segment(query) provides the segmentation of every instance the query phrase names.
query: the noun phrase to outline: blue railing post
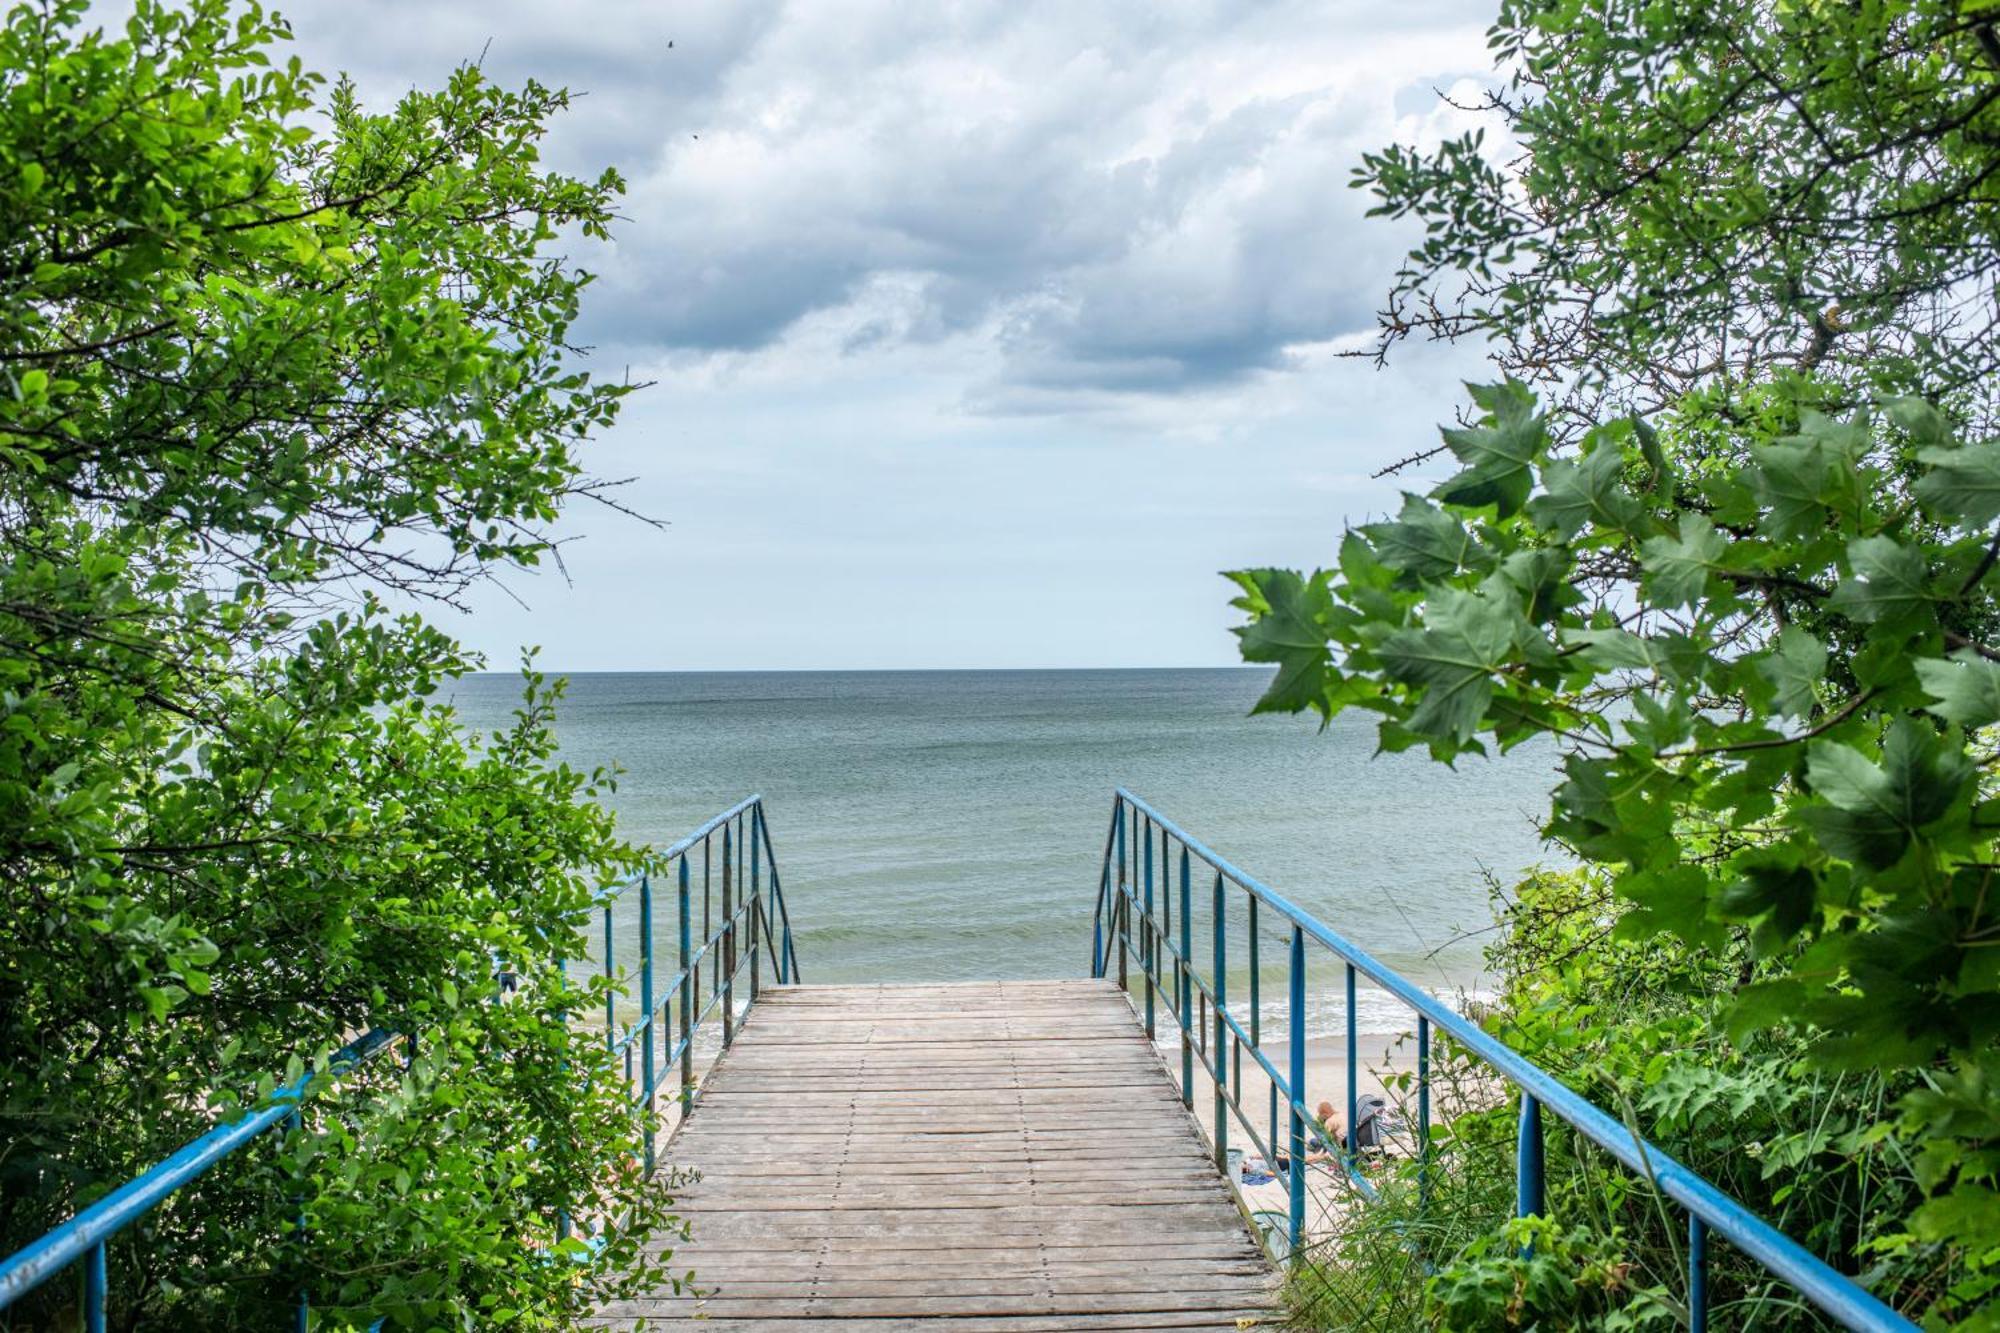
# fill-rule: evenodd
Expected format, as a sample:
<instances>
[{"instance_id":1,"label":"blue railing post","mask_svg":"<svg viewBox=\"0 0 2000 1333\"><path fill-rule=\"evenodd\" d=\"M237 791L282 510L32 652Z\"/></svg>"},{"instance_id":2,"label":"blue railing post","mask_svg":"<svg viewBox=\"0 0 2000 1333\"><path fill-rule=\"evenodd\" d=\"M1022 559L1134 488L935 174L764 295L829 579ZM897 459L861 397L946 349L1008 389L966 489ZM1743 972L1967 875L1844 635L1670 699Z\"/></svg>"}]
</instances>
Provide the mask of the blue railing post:
<instances>
[{"instance_id":1,"label":"blue railing post","mask_svg":"<svg viewBox=\"0 0 2000 1333\"><path fill-rule=\"evenodd\" d=\"M732 896L732 874L734 863L732 852L731 829L726 823L722 829L721 930L720 975L718 979L723 1025L723 1045L725 1050L733 1044L735 1018L733 996L736 959L734 906Z\"/></svg>"},{"instance_id":2,"label":"blue railing post","mask_svg":"<svg viewBox=\"0 0 2000 1333\"><path fill-rule=\"evenodd\" d=\"M1191 1109L1193 1089L1193 1046L1194 1032L1191 927L1191 873L1188 849L1183 845L1179 859L1180 935L1179 963L1180 975L1182 1058L1182 1096L1184 1105Z\"/></svg>"},{"instance_id":3,"label":"blue railing post","mask_svg":"<svg viewBox=\"0 0 2000 1333\"><path fill-rule=\"evenodd\" d=\"M1154 884L1154 866L1153 843L1149 828L1145 841L1142 865L1143 898L1144 908L1141 920L1141 957L1142 969L1145 974L1145 1031L1150 1044L1156 1037L1156 1012L1157 952L1153 940Z\"/></svg>"},{"instance_id":4,"label":"blue railing post","mask_svg":"<svg viewBox=\"0 0 2000 1333\"><path fill-rule=\"evenodd\" d=\"M655 1169L655 1089L656 1085L654 1039L655 1014L653 916L649 873L642 873L639 886L640 906L642 1017L640 1035L643 1046L641 1065L644 1110L642 1124L645 1137L644 1167L649 1176Z\"/></svg>"},{"instance_id":5,"label":"blue railing post","mask_svg":"<svg viewBox=\"0 0 2000 1333\"><path fill-rule=\"evenodd\" d=\"M1303 1120L1298 1108L1303 1099L1306 1074L1305 993L1306 968L1303 930L1295 924L1291 936L1288 979L1289 1021L1288 1035L1289 1059L1287 1104L1289 1108L1289 1152L1287 1192L1289 1241L1294 1258L1303 1253L1303 1231L1305 1216L1306 1173L1305 1162L1306 1144Z\"/></svg>"},{"instance_id":6,"label":"blue railing post","mask_svg":"<svg viewBox=\"0 0 2000 1333\"><path fill-rule=\"evenodd\" d=\"M1116 893L1112 915L1112 929L1118 945L1118 984L1121 990L1129 990L1128 976L1129 918L1127 910L1130 880L1129 875L1128 821L1129 813L1121 804L1116 831L1118 863L1117 868Z\"/></svg>"},{"instance_id":7,"label":"blue railing post","mask_svg":"<svg viewBox=\"0 0 2000 1333\"><path fill-rule=\"evenodd\" d=\"M1109 910L1111 901L1111 888L1117 832L1122 823L1124 802L1122 793L1114 797L1112 827L1107 831L1106 846L1092 926L1091 965L1091 979L1102 979L1106 975L1108 962L1105 933L1105 913Z\"/></svg>"},{"instance_id":8,"label":"blue railing post","mask_svg":"<svg viewBox=\"0 0 2000 1333\"><path fill-rule=\"evenodd\" d=\"M753 1004L760 991L760 961L758 955L760 940L760 919L764 906L762 890L761 847L756 835L756 817L754 809L749 837L750 875L749 901L751 905L750 917L750 977L751 997Z\"/></svg>"},{"instance_id":9,"label":"blue railing post","mask_svg":"<svg viewBox=\"0 0 2000 1333\"><path fill-rule=\"evenodd\" d=\"M608 982L614 978L614 934L612 909L608 899L603 908L603 975ZM615 1005L615 989L607 987L605 1003L605 1037L607 1049L615 1052L617 1043Z\"/></svg>"},{"instance_id":10,"label":"blue railing post","mask_svg":"<svg viewBox=\"0 0 2000 1333\"><path fill-rule=\"evenodd\" d=\"M1358 1060L1356 994L1356 969L1350 961L1345 971L1346 1031L1346 1153L1351 1162L1359 1148L1356 1119L1358 1108Z\"/></svg>"},{"instance_id":11,"label":"blue railing post","mask_svg":"<svg viewBox=\"0 0 2000 1333\"><path fill-rule=\"evenodd\" d=\"M1427 1017L1419 1015L1417 1031L1417 1074L1419 1110L1418 1155L1419 1217L1427 1210L1430 1183L1431 1127L1430 1084L1430 1025Z\"/></svg>"},{"instance_id":12,"label":"blue railing post","mask_svg":"<svg viewBox=\"0 0 2000 1333\"><path fill-rule=\"evenodd\" d=\"M1688 1258L1689 1322L1690 1333L1707 1333L1707 1226L1699 1217L1690 1212L1688 1219L1689 1254Z\"/></svg>"},{"instance_id":13,"label":"blue railing post","mask_svg":"<svg viewBox=\"0 0 2000 1333\"><path fill-rule=\"evenodd\" d=\"M1218 1169L1226 1169L1228 1125L1229 1064L1225 1044L1230 1036L1225 1017L1227 952L1226 945L1226 908L1223 876L1218 872L1213 883L1213 943L1214 993L1213 1014L1214 1132L1215 1158Z\"/></svg>"},{"instance_id":14,"label":"blue railing post","mask_svg":"<svg viewBox=\"0 0 2000 1333\"><path fill-rule=\"evenodd\" d=\"M1540 1103L1533 1095L1522 1092L1517 1141L1517 1217L1543 1216L1545 1211L1544 1143Z\"/></svg>"},{"instance_id":15,"label":"blue railing post","mask_svg":"<svg viewBox=\"0 0 2000 1333\"><path fill-rule=\"evenodd\" d=\"M680 1062L681 1112L683 1119L691 1112L694 1084L692 1027L695 979L692 966L691 873L687 855L684 851L680 858L677 888L678 916L678 958L680 973L679 1001L681 1058Z\"/></svg>"},{"instance_id":16,"label":"blue railing post","mask_svg":"<svg viewBox=\"0 0 2000 1333\"><path fill-rule=\"evenodd\" d=\"M294 1333L308 1333L310 1325L310 1298L308 1290L302 1285L297 1294L293 1321ZM297 1234L301 1241L305 1238L306 1218L304 1194L300 1192L294 1195L293 1202L298 1206L297 1225ZM287 1130L298 1135L302 1146L303 1134L303 1120L301 1112L295 1109L285 1120Z\"/></svg>"},{"instance_id":17,"label":"blue railing post","mask_svg":"<svg viewBox=\"0 0 2000 1333\"><path fill-rule=\"evenodd\" d=\"M1262 1050L1261 1031L1261 990L1259 948L1259 927L1257 901L1253 894L1247 901L1247 938L1250 981L1250 1038L1253 1055ZM1276 1084L1267 1079L1267 1085L1271 1093L1270 1135L1267 1141L1275 1152L1277 1140L1276 1115ZM1242 1083L1239 1058L1235 1081L1238 1098L1242 1095Z\"/></svg>"},{"instance_id":18,"label":"blue railing post","mask_svg":"<svg viewBox=\"0 0 2000 1333\"><path fill-rule=\"evenodd\" d=\"M102 1241L90 1248L86 1255L84 1273L84 1326L87 1333L105 1333L107 1321L108 1281L106 1246Z\"/></svg>"}]
</instances>

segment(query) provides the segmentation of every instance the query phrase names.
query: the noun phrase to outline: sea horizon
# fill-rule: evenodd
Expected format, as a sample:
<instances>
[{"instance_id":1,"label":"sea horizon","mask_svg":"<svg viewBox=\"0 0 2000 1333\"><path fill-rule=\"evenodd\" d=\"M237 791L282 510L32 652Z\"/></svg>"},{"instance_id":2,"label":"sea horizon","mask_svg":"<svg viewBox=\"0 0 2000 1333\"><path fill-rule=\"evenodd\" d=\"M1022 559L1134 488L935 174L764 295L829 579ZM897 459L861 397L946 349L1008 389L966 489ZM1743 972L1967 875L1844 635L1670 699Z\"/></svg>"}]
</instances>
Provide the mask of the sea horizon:
<instances>
[{"instance_id":1,"label":"sea horizon","mask_svg":"<svg viewBox=\"0 0 2000 1333\"><path fill-rule=\"evenodd\" d=\"M1315 719L1249 714L1269 671L1237 667L822 669L547 672L571 681L555 723L564 758L577 766L621 765L617 788L602 795L630 841L662 847L749 793L762 792L806 981L916 981L1085 974L1112 794L1121 785L1144 797L1208 844L1419 984L1449 998L1487 989L1479 935L1492 924L1489 889L1547 858L1531 820L1555 774L1544 757L1523 753L1446 768L1416 754L1377 755L1371 718L1346 714L1322 732ZM518 673L481 672L441 690L476 729L502 725L518 693ZM1317 1038L1345 1029L1343 978L1330 960L1309 974L1307 1031ZM1357 1008L1362 1032L1401 1031L1402 1006L1364 983ZM1276 1020L1283 997L1275 935L1264 953L1265 1015Z\"/></svg>"}]
</instances>

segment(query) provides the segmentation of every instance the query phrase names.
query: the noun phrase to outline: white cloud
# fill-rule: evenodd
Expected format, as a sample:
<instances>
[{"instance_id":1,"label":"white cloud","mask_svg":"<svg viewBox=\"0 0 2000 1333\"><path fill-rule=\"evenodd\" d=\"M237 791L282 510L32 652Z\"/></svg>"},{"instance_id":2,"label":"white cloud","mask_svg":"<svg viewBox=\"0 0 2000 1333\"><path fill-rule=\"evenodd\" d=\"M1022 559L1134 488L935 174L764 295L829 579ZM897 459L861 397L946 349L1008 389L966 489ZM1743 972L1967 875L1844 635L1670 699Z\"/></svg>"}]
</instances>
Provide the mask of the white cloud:
<instances>
[{"instance_id":1,"label":"white cloud","mask_svg":"<svg viewBox=\"0 0 2000 1333\"><path fill-rule=\"evenodd\" d=\"M586 94L550 134L548 160L572 172L616 164L631 183L615 245L577 251L603 278L588 294L582 336L601 346L600 373L626 365L656 383L593 450L596 473L639 478L625 498L671 524L658 532L588 509L566 519L573 587L551 577L515 583L530 610L493 596L456 627L504 661L521 641L548 643L553 666L573 668L1191 663L1233 660L1222 567L1331 560L1342 521L1392 509L1398 484L1369 474L1427 441L1457 401L1455 374L1477 372L1468 354L1413 349L1388 376L1333 353L1364 339L1407 237L1361 216L1369 200L1347 184L1361 152L1397 139L1435 138L1464 124L1429 89L1483 74L1490 0L1391 6L1299 0L1113 4L1106 0L966 0L937 4L816 0L651 4L622 0L294 0L286 5L308 65L351 70L376 105L471 58L508 84L532 77Z\"/></svg>"}]
</instances>

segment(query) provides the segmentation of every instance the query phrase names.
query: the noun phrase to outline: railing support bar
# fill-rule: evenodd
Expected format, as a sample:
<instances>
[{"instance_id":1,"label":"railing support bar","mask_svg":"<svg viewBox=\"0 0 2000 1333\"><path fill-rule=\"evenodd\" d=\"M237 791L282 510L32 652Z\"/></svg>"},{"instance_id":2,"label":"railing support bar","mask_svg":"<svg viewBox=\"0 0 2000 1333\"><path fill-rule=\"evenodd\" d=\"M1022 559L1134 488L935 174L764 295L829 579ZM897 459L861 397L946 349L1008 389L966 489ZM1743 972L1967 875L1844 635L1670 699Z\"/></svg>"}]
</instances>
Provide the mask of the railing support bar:
<instances>
[{"instance_id":1,"label":"railing support bar","mask_svg":"<svg viewBox=\"0 0 2000 1333\"><path fill-rule=\"evenodd\" d=\"M684 1120L691 1112L694 1086L692 1024L694 1009L696 979L690 961L692 950L691 873L687 855L684 851L680 858L677 883L678 927L678 957L680 973L680 1060L681 1114Z\"/></svg>"},{"instance_id":2,"label":"railing support bar","mask_svg":"<svg viewBox=\"0 0 2000 1333\"><path fill-rule=\"evenodd\" d=\"M1517 1138L1517 1217L1540 1217L1545 1215L1544 1140L1540 1103L1533 1095L1522 1093Z\"/></svg>"},{"instance_id":3,"label":"railing support bar","mask_svg":"<svg viewBox=\"0 0 2000 1333\"><path fill-rule=\"evenodd\" d=\"M1346 1048L1346 1150L1350 1161L1356 1156L1358 1149L1358 1137L1356 1120L1358 1109L1358 1052L1356 998L1357 983L1355 967L1349 962L1345 970Z\"/></svg>"},{"instance_id":4,"label":"railing support bar","mask_svg":"<svg viewBox=\"0 0 2000 1333\"><path fill-rule=\"evenodd\" d=\"M1298 1108L1303 1099L1306 1073L1305 996L1306 969L1303 931L1295 925L1291 933L1288 973L1289 1024L1288 1029L1289 1062L1287 1099L1289 1130L1289 1150L1287 1191L1289 1240L1292 1257L1295 1261L1303 1255L1306 1181L1304 1123Z\"/></svg>"},{"instance_id":5,"label":"railing support bar","mask_svg":"<svg viewBox=\"0 0 2000 1333\"><path fill-rule=\"evenodd\" d=\"M1212 1007L1214 1032L1214 1150L1217 1169L1227 1169L1229 1065L1225 1045L1230 1035L1225 1022L1227 950L1226 945L1226 903L1223 877L1218 873L1215 877L1212 890L1213 932L1214 1003Z\"/></svg>"},{"instance_id":6,"label":"railing support bar","mask_svg":"<svg viewBox=\"0 0 2000 1333\"><path fill-rule=\"evenodd\" d=\"M1690 1333L1706 1333L1708 1308L1707 1285L1708 1268L1707 1251L1707 1226L1699 1217L1690 1212L1688 1219L1688 1285L1689 1323Z\"/></svg>"},{"instance_id":7,"label":"railing support bar","mask_svg":"<svg viewBox=\"0 0 2000 1333\"><path fill-rule=\"evenodd\" d=\"M721 995L723 1030L723 1045L725 1050L733 1044L735 1021L733 997L736 962L736 921L733 909L733 879L734 859L731 826L725 825L723 829L721 892L721 913L723 924L723 937L720 961L721 975L718 979Z\"/></svg>"},{"instance_id":8,"label":"railing support bar","mask_svg":"<svg viewBox=\"0 0 2000 1333\"><path fill-rule=\"evenodd\" d=\"M1156 1039L1157 950L1154 943L1153 915L1155 904L1153 838L1148 824L1142 858L1143 910L1141 925L1141 961L1145 979L1145 994L1144 1013L1146 1034L1149 1044Z\"/></svg>"},{"instance_id":9,"label":"railing support bar","mask_svg":"<svg viewBox=\"0 0 2000 1333\"><path fill-rule=\"evenodd\" d=\"M649 873L642 873L639 885L640 909L642 1017L641 1021L643 1110L642 1125L645 1136L644 1165L647 1174L651 1175L656 1165L655 1099L656 1083L654 1029L656 1023L654 980L654 927Z\"/></svg>"},{"instance_id":10,"label":"railing support bar","mask_svg":"<svg viewBox=\"0 0 2000 1333\"><path fill-rule=\"evenodd\" d=\"M84 1277L84 1326L87 1333L105 1333L107 1324L108 1280L106 1246L100 1241L86 1253Z\"/></svg>"},{"instance_id":11,"label":"railing support bar","mask_svg":"<svg viewBox=\"0 0 2000 1333\"><path fill-rule=\"evenodd\" d=\"M1193 988L1189 971L1193 966L1190 923L1191 913L1191 868L1187 848L1182 846L1179 867L1180 929L1180 945L1178 963L1180 996L1182 1061L1182 1098L1185 1106L1191 1109L1193 1098L1193 1043L1194 1039Z\"/></svg>"}]
</instances>

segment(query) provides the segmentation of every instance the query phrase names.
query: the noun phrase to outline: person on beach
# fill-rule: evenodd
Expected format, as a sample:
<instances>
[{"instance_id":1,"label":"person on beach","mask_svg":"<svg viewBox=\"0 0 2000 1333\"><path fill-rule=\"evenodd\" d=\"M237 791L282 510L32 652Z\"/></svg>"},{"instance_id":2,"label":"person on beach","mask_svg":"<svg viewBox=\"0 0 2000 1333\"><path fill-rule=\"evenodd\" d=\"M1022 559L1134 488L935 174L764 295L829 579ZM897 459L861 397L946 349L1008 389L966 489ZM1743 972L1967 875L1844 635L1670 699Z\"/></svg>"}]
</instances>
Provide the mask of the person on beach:
<instances>
[{"instance_id":1,"label":"person on beach","mask_svg":"<svg viewBox=\"0 0 2000 1333\"><path fill-rule=\"evenodd\" d=\"M1316 1117L1328 1143L1338 1144L1342 1142L1342 1128L1333 1103L1322 1100L1316 1110ZM1303 1161L1309 1166L1334 1160L1334 1154L1318 1146L1319 1140L1308 1133L1305 1139L1307 1149ZM1276 1168L1281 1171L1289 1170L1289 1156L1281 1152L1276 1154Z\"/></svg>"}]
</instances>

